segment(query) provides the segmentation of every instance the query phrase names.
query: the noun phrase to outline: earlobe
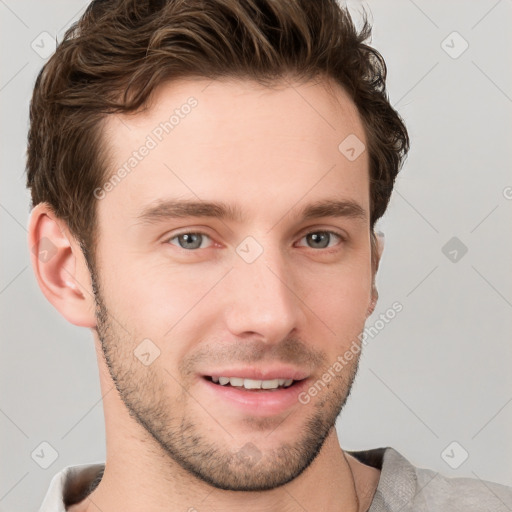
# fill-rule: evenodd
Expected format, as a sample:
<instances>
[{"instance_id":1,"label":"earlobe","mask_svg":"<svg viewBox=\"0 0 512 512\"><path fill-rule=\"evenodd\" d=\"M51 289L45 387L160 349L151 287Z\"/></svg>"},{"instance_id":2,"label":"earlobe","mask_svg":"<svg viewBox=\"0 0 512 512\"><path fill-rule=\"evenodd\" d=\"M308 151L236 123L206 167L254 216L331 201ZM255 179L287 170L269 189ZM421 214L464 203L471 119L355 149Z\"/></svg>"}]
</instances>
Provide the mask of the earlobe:
<instances>
[{"instance_id":1,"label":"earlobe","mask_svg":"<svg viewBox=\"0 0 512 512\"><path fill-rule=\"evenodd\" d=\"M29 222L28 239L33 269L40 288L47 299L68 321L75 325L92 328L96 326L95 312L95 305L90 278L85 259L79 245L69 231L63 221L57 218L48 204L40 203L34 207Z\"/></svg>"}]
</instances>

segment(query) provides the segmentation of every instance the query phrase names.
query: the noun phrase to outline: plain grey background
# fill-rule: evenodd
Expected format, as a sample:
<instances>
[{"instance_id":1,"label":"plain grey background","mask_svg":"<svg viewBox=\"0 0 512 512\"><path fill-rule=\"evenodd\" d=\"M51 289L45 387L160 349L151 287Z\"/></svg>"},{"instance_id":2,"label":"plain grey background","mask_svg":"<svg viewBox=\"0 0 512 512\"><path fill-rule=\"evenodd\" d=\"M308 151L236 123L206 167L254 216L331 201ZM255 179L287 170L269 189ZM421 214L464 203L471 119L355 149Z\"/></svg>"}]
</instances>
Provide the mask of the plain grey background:
<instances>
[{"instance_id":1,"label":"plain grey background","mask_svg":"<svg viewBox=\"0 0 512 512\"><path fill-rule=\"evenodd\" d=\"M512 343L512 213L511 137L512 133L512 74L510 65L512 0L451 1L399 0L386 2L374 0L366 2L374 21L373 45L383 54L389 69L388 87L391 101L406 121L413 147L398 180L388 212L378 226L386 235L386 246L378 275L379 303L366 325L372 326L398 300L404 309L365 345L358 377L348 403L338 422L341 444L347 450L393 446L416 465L428 467L449 476L468 476L512 486ZM0 461L0 511L18 512L38 509L53 475L66 466L105 460L104 418L92 337L89 331L68 324L46 300L38 287L30 265L26 236L29 208L24 171L29 102L35 77L51 50L52 39L61 40L65 29L83 12L86 2L74 0L37 2L0 0L1 73L0 78L1 125L1 157L0 219L2 232L2 258L0 268L1 331ZM353 1L349 5L357 11L363 4Z\"/></svg>"}]
</instances>

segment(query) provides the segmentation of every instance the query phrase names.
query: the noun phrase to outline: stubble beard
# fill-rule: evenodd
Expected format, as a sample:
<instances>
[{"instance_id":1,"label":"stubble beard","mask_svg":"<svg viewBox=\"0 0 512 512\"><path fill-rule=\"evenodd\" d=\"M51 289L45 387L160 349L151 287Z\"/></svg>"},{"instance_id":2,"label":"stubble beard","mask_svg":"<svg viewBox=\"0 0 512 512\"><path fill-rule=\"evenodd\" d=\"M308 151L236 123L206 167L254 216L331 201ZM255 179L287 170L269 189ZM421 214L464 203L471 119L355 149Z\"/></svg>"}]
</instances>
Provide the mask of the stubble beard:
<instances>
[{"instance_id":1,"label":"stubble beard","mask_svg":"<svg viewBox=\"0 0 512 512\"><path fill-rule=\"evenodd\" d=\"M168 398L168 387L177 385L174 378L162 371L158 365L145 367L132 354L137 342L112 319L101 295L96 274L92 271L91 276L96 303L97 332L106 364L114 384L131 417L153 438L159 451L166 454L185 472L218 489L234 491L264 491L277 488L297 478L316 458L335 423L350 394L359 364L359 357L354 358L353 363L344 374L344 378L339 376L319 392L318 397L296 440L282 443L278 448L266 449L261 444L249 442L235 452L227 443L207 437L204 427L204 420L196 421L185 413L181 417L171 415L177 401L186 412L186 402L192 400L183 387L179 398ZM290 416L302 414L311 409L310 405L302 405L294 409ZM210 403L208 407L211 422L215 422L215 410ZM265 427L264 420L253 419L256 429ZM280 428L278 424L273 434Z\"/></svg>"}]
</instances>

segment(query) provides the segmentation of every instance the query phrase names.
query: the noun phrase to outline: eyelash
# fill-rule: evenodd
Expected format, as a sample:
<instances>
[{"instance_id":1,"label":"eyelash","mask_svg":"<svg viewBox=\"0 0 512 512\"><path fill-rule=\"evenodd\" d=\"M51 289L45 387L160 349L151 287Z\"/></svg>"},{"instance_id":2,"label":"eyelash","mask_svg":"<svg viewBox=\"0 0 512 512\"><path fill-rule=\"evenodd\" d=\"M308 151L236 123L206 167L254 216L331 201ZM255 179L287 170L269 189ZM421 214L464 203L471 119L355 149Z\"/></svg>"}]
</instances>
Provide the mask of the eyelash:
<instances>
[{"instance_id":1,"label":"eyelash","mask_svg":"<svg viewBox=\"0 0 512 512\"><path fill-rule=\"evenodd\" d=\"M308 232L301 236L300 240L312 234L318 234L318 233L334 235L335 237L339 238L342 243L347 241L345 237L339 233L335 231L329 230L314 230ZM212 239L209 235L203 232L199 231L183 231L185 232L178 233L169 238L166 238L166 242L169 243L180 236L188 234L200 235L208 238ZM313 248L309 247L309 249L316 251L333 252L338 249L334 247L329 247L318 249ZM196 252L201 248L191 249L186 249L182 247L176 246L177 248L187 252Z\"/></svg>"}]
</instances>

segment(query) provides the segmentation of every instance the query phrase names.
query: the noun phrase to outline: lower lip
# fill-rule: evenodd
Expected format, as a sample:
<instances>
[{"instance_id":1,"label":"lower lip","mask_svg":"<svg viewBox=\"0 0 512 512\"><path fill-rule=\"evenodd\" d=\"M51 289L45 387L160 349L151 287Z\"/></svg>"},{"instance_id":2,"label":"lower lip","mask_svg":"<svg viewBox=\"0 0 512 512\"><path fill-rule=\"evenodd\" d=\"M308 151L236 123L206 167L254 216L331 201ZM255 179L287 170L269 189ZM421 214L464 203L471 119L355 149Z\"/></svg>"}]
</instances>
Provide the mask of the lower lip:
<instances>
[{"instance_id":1,"label":"lower lip","mask_svg":"<svg viewBox=\"0 0 512 512\"><path fill-rule=\"evenodd\" d=\"M271 416L284 412L293 406L299 404L298 395L306 388L308 379L296 382L292 386L269 391L265 390L252 391L228 385L224 386L213 382L205 378L200 378L200 380L205 387L206 392L212 396L212 400L223 400L245 413L257 416Z\"/></svg>"}]
</instances>

